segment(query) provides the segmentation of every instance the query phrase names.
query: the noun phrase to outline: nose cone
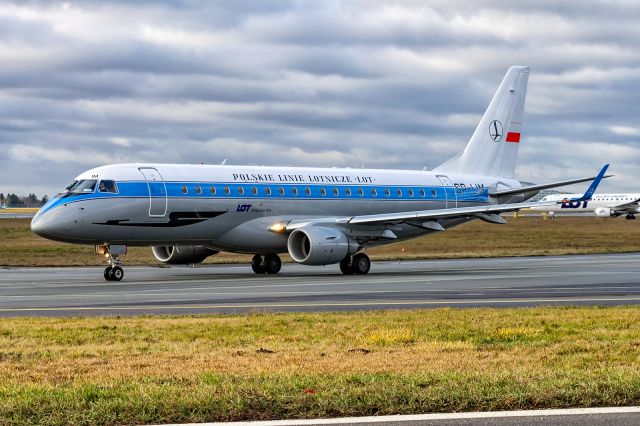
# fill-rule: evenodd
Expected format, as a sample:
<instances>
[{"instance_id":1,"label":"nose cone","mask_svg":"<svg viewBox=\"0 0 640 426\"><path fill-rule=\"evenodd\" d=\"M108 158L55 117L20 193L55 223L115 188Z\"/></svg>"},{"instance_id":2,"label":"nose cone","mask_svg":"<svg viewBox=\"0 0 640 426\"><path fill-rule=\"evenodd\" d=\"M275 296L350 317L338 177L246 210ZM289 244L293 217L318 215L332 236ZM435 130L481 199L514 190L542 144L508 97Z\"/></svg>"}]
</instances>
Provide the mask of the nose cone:
<instances>
[{"instance_id":1,"label":"nose cone","mask_svg":"<svg viewBox=\"0 0 640 426\"><path fill-rule=\"evenodd\" d=\"M37 235L42 236L40 237L48 238L46 219L44 221L39 211L33 218L31 222L31 231Z\"/></svg>"},{"instance_id":2,"label":"nose cone","mask_svg":"<svg viewBox=\"0 0 640 426\"><path fill-rule=\"evenodd\" d=\"M54 217L56 215L48 214L42 214L38 212L31 222L31 228L32 232L44 238L55 240L61 240L64 233L64 225Z\"/></svg>"}]
</instances>

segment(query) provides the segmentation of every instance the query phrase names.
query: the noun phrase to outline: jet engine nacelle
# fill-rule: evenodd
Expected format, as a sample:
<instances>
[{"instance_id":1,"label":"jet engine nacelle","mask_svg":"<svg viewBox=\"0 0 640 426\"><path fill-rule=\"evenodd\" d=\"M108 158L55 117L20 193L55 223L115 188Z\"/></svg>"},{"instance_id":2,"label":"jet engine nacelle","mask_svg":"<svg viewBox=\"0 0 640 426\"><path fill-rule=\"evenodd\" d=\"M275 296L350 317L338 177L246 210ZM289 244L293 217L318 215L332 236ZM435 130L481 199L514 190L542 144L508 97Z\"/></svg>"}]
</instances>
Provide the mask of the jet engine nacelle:
<instances>
[{"instance_id":1,"label":"jet engine nacelle","mask_svg":"<svg viewBox=\"0 0 640 426\"><path fill-rule=\"evenodd\" d=\"M218 251L202 246L152 246L152 251L156 259L163 263L172 264L195 264L200 263L210 256L218 253Z\"/></svg>"},{"instance_id":2,"label":"jet engine nacelle","mask_svg":"<svg viewBox=\"0 0 640 426\"><path fill-rule=\"evenodd\" d=\"M338 263L348 255L357 252L358 246L356 242L349 239L342 231L331 228L308 226L293 231L290 235L287 243L288 251L293 260L299 263L307 265L324 265Z\"/></svg>"},{"instance_id":3,"label":"jet engine nacelle","mask_svg":"<svg viewBox=\"0 0 640 426\"><path fill-rule=\"evenodd\" d=\"M599 207L595 209L595 215L598 217L613 217L617 216L615 212L611 209L606 207Z\"/></svg>"}]
</instances>

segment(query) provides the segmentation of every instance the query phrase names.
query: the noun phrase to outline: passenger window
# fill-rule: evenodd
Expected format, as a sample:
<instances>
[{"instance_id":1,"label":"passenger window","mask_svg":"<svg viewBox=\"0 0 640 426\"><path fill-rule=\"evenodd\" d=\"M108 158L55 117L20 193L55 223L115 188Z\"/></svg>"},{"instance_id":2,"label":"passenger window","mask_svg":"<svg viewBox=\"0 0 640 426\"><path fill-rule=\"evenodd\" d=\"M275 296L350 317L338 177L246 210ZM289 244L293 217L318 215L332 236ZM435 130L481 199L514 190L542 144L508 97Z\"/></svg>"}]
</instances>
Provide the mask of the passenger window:
<instances>
[{"instance_id":1,"label":"passenger window","mask_svg":"<svg viewBox=\"0 0 640 426\"><path fill-rule=\"evenodd\" d=\"M244 195L244 188L241 186L240 185L237 189L239 195Z\"/></svg>"},{"instance_id":2,"label":"passenger window","mask_svg":"<svg viewBox=\"0 0 640 426\"><path fill-rule=\"evenodd\" d=\"M306 196L310 196L311 195L311 191L309 187L305 187L305 192Z\"/></svg>"},{"instance_id":3,"label":"passenger window","mask_svg":"<svg viewBox=\"0 0 640 426\"><path fill-rule=\"evenodd\" d=\"M364 196L364 192L363 188L359 187L361 188L358 188L358 194L361 198L362 197Z\"/></svg>"},{"instance_id":4,"label":"passenger window","mask_svg":"<svg viewBox=\"0 0 640 426\"><path fill-rule=\"evenodd\" d=\"M283 196L285 195L285 191L283 187L279 187L278 190L279 195Z\"/></svg>"},{"instance_id":5,"label":"passenger window","mask_svg":"<svg viewBox=\"0 0 640 426\"><path fill-rule=\"evenodd\" d=\"M216 195L216 188L214 186L210 186L210 189L209 187L211 195Z\"/></svg>"},{"instance_id":6,"label":"passenger window","mask_svg":"<svg viewBox=\"0 0 640 426\"><path fill-rule=\"evenodd\" d=\"M434 189L432 189L431 194L432 192L432 197L435 198L437 197L437 191Z\"/></svg>"},{"instance_id":7,"label":"passenger window","mask_svg":"<svg viewBox=\"0 0 640 426\"><path fill-rule=\"evenodd\" d=\"M269 196L270 196L272 192L270 187L266 186L268 187L265 187L265 194Z\"/></svg>"},{"instance_id":8,"label":"passenger window","mask_svg":"<svg viewBox=\"0 0 640 426\"><path fill-rule=\"evenodd\" d=\"M326 191L324 187L323 186L320 190L320 194L323 196L326 196Z\"/></svg>"},{"instance_id":9,"label":"passenger window","mask_svg":"<svg viewBox=\"0 0 640 426\"><path fill-rule=\"evenodd\" d=\"M99 189L98 187L99 192L108 193L118 193L117 188L115 182L111 180L102 180L101 182L100 180Z\"/></svg>"},{"instance_id":10,"label":"passenger window","mask_svg":"<svg viewBox=\"0 0 640 426\"><path fill-rule=\"evenodd\" d=\"M257 195L258 193L258 191L257 187L253 186L255 187L252 187L251 191L253 195Z\"/></svg>"},{"instance_id":11,"label":"passenger window","mask_svg":"<svg viewBox=\"0 0 640 426\"><path fill-rule=\"evenodd\" d=\"M224 191L226 195L230 195L230 188L227 186L225 186L224 189Z\"/></svg>"},{"instance_id":12,"label":"passenger window","mask_svg":"<svg viewBox=\"0 0 640 426\"><path fill-rule=\"evenodd\" d=\"M398 197L402 197L402 189L398 188L400 189L397 189L397 195Z\"/></svg>"},{"instance_id":13,"label":"passenger window","mask_svg":"<svg viewBox=\"0 0 640 426\"><path fill-rule=\"evenodd\" d=\"M351 197L352 193L350 188L345 188L345 192L346 196Z\"/></svg>"},{"instance_id":14,"label":"passenger window","mask_svg":"<svg viewBox=\"0 0 640 426\"><path fill-rule=\"evenodd\" d=\"M409 197L412 198L414 197L414 193L413 189L409 189L408 192Z\"/></svg>"},{"instance_id":15,"label":"passenger window","mask_svg":"<svg viewBox=\"0 0 640 426\"><path fill-rule=\"evenodd\" d=\"M337 187L335 187L334 189L333 187L333 192L334 196L339 196L339 191Z\"/></svg>"},{"instance_id":16,"label":"passenger window","mask_svg":"<svg viewBox=\"0 0 640 426\"><path fill-rule=\"evenodd\" d=\"M371 189L371 194L373 197L377 197L377 190L374 188Z\"/></svg>"},{"instance_id":17,"label":"passenger window","mask_svg":"<svg viewBox=\"0 0 640 426\"><path fill-rule=\"evenodd\" d=\"M198 194L202 194L203 191L202 190L201 186L196 186L195 188L195 192Z\"/></svg>"},{"instance_id":18,"label":"passenger window","mask_svg":"<svg viewBox=\"0 0 640 426\"><path fill-rule=\"evenodd\" d=\"M384 192L385 196L389 197L390 195L390 190L387 188L385 188Z\"/></svg>"},{"instance_id":19,"label":"passenger window","mask_svg":"<svg viewBox=\"0 0 640 426\"><path fill-rule=\"evenodd\" d=\"M182 185L181 190L181 191L183 194L187 194L188 192L187 186L186 185Z\"/></svg>"},{"instance_id":20,"label":"passenger window","mask_svg":"<svg viewBox=\"0 0 640 426\"><path fill-rule=\"evenodd\" d=\"M297 196L298 196L298 192L299 194L297 187L292 187L291 191L292 195Z\"/></svg>"},{"instance_id":21,"label":"passenger window","mask_svg":"<svg viewBox=\"0 0 640 426\"><path fill-rule=\"evenodd\" d=\"M425 198L426 196L426 191L423 189L421 189L420 192L420 197Z\"/></svg>"}]
</instances>

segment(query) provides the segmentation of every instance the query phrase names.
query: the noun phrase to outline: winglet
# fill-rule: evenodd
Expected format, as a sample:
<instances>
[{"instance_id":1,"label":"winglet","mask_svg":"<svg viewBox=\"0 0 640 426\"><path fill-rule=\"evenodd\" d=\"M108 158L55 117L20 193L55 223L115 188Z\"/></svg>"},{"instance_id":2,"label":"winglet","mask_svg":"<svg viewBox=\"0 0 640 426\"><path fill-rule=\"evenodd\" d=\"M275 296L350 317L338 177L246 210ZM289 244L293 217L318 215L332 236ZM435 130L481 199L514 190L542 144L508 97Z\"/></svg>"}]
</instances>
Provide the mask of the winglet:
<instances>
[{"instance_id":1,"label":"winglet","mask_svg":"<svg viewBox=\"0 0 640 426\"><path fill-rule=\"evenodd\" d=\"M581 197L577 198L573 198L569 201L575 202L576 201L585 201L590 200L599 185L605 174L610 164L606 164L601 170L586 191Z\"/></svg>"}]
</instances>

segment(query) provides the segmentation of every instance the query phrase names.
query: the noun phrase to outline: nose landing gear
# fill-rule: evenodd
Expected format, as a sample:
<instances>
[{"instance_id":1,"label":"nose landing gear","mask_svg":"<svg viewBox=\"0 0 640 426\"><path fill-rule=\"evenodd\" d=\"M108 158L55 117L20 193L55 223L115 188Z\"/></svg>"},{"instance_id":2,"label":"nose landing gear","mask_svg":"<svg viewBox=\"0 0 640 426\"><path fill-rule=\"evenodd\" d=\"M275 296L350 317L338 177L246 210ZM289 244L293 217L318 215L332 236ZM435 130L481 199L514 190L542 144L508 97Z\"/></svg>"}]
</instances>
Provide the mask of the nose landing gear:
<instances>
[{"instance_id":1,"label":"nose landing gear","mask_svg":"<svg viewBox=\"0 0 640 426\"><path fill-rule=\"evenodd\" d=\"M120 281L122 280L124 276L124 272L121 266L107 266L105 270L104 271L104 276L105 280L110 281Z\"/></svg>"},{"instance_id":2,"label":"nose landing gear","mask_svg":"<svg viewBox=\"0 0 640 426\"><path fill-rule=\"evenodd\" d=\"M122 262L119 256L126 254L126 246L120 245L103 245L101 246L96 246L96 252L105 256L109 265L105 269L103 275L106 281L121 281L125 275L122 266L121 268Z\"/></svg>"}]
</instances>

